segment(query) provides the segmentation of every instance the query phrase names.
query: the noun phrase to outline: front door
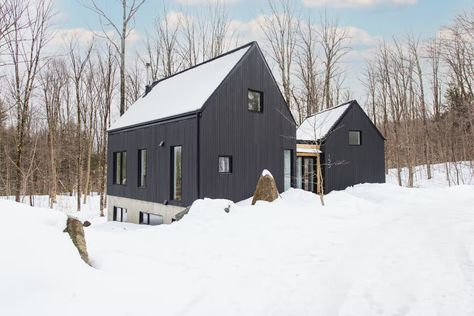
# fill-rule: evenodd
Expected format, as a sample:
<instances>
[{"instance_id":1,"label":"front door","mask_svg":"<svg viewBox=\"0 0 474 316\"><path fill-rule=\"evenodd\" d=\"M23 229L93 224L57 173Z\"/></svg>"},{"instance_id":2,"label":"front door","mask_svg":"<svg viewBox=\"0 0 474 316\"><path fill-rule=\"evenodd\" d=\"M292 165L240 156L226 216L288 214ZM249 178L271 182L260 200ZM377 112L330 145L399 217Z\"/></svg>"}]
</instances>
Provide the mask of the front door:
<instances>
[{"instance_id":1,"label":"front door","mask_svg":"<svg viewBox=\"0 0 474 316\"><path fill-rule=\"evenodd\" d=\"M297 188L312 192L315 192L316 167L316 159L313 157L297 157L297 163L296 167L297 171Z\"/></svg>"}]
</instances>

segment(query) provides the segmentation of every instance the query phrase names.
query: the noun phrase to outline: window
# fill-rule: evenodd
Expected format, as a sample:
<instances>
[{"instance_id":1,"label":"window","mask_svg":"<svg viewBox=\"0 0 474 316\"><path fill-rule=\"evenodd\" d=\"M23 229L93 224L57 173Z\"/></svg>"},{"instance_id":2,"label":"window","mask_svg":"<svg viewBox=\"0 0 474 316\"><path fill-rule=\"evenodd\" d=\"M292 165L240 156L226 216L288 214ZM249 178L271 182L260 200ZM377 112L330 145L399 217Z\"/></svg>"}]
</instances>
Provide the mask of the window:
<instances>
[{"instance_id":1,"label":"window","mask_svg":"<svg viewBox=\"0 0 474 316\"><path fill-rule=\"evenodd\" d=\"M301 189L302 189L303 185L303 157L297 157L296 162L296 188Z\"/></svg>"},{"instance_id":2,"label":"window","mask_svg":"<svg viewBox=\"0 0 474 316\"><path fill-rule=\"evenodd\" d=\"M172 195L171 199L173 200L180 201L182 198L182 146L175 146L171 148L171 165L172 163L171 169L172 173L171 177L172 181L172 185L171 189Z\"/></svg>"},{"instance_id":3,"label":"window","mask_svg":"<svg viewBox=\"0 0 474 316\"><path fill-rule=\"evenodd\" d=\"M258 112L263 112L263 93L261 92L252 90L248 90L248 109L249 111Z\"/></svg>"},{"instance_id":4,"label":"window","mask_svg":"<svg viewBox=\"0 0 474 316\"><path fill-rule=\"evenodd\" d=\"M146 186L147 166L147 150L145 149L140 149L142 150L138 150L138 186L140 187L144 187Z\"/></svg>"},{"instance_id":5,"label":"window","mask_svg":"<svg viewBox=\"0 0 474 316\"><path fill-rule=\"evenodd\" d=\"M139 217L139 222L140 224L153 225L158 225L163 224L163 216L149 213L144 212L140 212Z\"/></svg>"},{"instance_id":6,"label":"window","mask_svg":"<svg viewBox=\"0 0 474 316\"><path fill-rule=\"evenodd\" d=\"M361 131L349 131L349 145L354 145L358 146L361 145Z\"/></svg>"},{"instance_id":7,"label":"window","mask_svg":"<svg viewBox=\"0 0 474 316\"><path fill-rule=\"evenodd\" d=\"M113 157L113 182L114 184L118 184L125 185L126 183L126 152L124 151L122 152L114 152Z\"/></svg>"},{"instance_id":8,"label":"window","mask_svg":"<svg viewBox=\"0 0 474 316\"><path fill-rule=\"evenodd\" d=\"M316 167L316 162L315 158L309 157L305 157L303 158L302 169L302 179L303 189L307 191L314 192L315 181L316 173L315 169Z\"/></svg>"},{"instance_id":9,"label":"window","mask_svg":"<svg viewBox=\"0 0 474 316\"><path fill-rule=\"evenodd\" d=\"M128 219L127 213L127 209L126 209L119 207L114 207L113 210L113 221L123 222L127 222L127 217Z\"/></svg>"},{"instance_id":10,"label":"window","mask_svg":"<svg viewBox=\"0 0 474 316\"><path fill-rule=\"evenodd\" d=\"M232 173L232 157L230 156L219 156L219 173Z\"/></svg>"},{"instance_id":11,"label":"window","mask_svg":"<svg viewBox=\"0 0 474 316\"><path fill-rule=\"evenodd\" d=\"M284 150L284 191L288 190L291 186L292 157L292 150Z\"/></svg>"}]
</instances>

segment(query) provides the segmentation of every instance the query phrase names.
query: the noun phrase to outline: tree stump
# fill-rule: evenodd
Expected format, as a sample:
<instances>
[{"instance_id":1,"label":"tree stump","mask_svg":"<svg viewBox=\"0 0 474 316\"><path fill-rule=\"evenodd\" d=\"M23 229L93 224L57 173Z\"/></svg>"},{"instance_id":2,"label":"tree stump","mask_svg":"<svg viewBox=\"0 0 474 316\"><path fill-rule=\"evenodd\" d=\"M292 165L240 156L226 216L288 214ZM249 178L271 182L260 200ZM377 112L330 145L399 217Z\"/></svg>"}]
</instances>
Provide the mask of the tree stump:
<instances>
[{"instance_id":1,"label":"tree stump","mask_svg":"<svg viewBox=\"0 0 474 316\"><path fill-rule=\"evenodd\" d=\"M78 251L83 261L90 265L87 249L83 225L79 220L69 217L68 217L67 221L67 225L65 230L69 235L74 244Z\"/></svg>"}]
</instances>

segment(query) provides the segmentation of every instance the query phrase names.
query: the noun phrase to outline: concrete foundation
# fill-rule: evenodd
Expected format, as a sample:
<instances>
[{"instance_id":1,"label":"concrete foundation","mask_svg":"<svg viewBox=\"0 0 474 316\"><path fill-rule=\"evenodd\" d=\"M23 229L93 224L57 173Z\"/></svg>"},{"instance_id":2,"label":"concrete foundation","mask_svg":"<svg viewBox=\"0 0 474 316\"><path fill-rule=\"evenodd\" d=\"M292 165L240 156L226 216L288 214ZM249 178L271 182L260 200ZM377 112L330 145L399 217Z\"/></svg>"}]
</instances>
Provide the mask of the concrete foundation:
<instances>
[{"instance_id":1,"label":"concrete foundation","mask_svg":"<svg viewBox=\"0 0 474 316\"><path fill-rule=\"evenodd\" d=\"M127 222L139 224L139 216L140 212L144 212L159 215L163 217L163 224L170 224L177 213L182 212L185 208L183 207L168 205L133 199L115 196L108 195L108 217L109 221L113 221L113 213L114 207L118 207L122 208L127 209Z\"/></svg>"}]
</instances>

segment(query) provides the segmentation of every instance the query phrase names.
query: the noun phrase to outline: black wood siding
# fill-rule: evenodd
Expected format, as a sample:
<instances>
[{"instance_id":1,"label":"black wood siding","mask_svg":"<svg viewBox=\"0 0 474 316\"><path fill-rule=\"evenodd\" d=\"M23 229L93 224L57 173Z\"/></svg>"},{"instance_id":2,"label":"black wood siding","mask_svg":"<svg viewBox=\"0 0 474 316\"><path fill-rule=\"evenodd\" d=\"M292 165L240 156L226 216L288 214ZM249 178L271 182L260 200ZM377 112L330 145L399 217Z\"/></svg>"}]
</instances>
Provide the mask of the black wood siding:
<instances>
[{"instance_id":1,"label":"black wood siding","mask_svg":"<svg viewBox=\"0 0 474 316\"><path fill-rule=\"evenodd\" d=\"M384 152L384 139L357 103L353 103L346 114L342 118L329 135L324 142L322 147L324 168L324 185L326 193L335 190L342 190L350 186L361 183L385 183ZM361 131L361 146L350 146L348 140L348 131L357 130Z\"/></svg>"},{"instance_id":2,"label":"black wood siding","mask_svg":"<svg viewBox=\"0 0 474 316\"><path fill-rule=\"evenodd\" d=\"M280 192L284 189L283 149L291 149L295 156L296 144L296 126L277 85L268 67L258 46L253 45L247 53L226 79L205 104L201 120L200 168L201 197L220 198L225 198L238 201L252 196L258 179L263 170L267 169L273 174ZM247 95L248 89L263 91L263 113L248 112ZM233 169L232 174L218 174L218 159L220 155L232 155Z\"/></svg>"},{"instance_id":3,"label":"black wood siding","mask_svg":"<svg viewBox=\"0 0 474 316\"><path fill-rule=\"evenodd\" d=\"M196 183L197 171L197 116L191 116L187 118L163 123L109 133L108 154L108 194L110 195L130 198L147 201L161 203L168 199L169 204L185 206L190 205L197 197L197 187ZM182 202L169 201L171 197L171 170L170 163L171 157L170 146L182 145L182 162L183 166L182 193L183 198ZM127 180L126 185L118 185L112 183L113 167L113 154L117 151L127 151ZM145 189L138 187L138 149L147 149L147 180ZM164 147L158 147L161 141L165 142Z\"/></svg>"},{"instance_id":4,"label":"black wood siding","mask_svg":"<svg viewBox=\"0 0 474 316\"><path fill-rule=\"evenodd\" d=\"M168 202L175 205L188 206L199 197L224 198L237 201L250 197L253 193L259 177L264 168L270 170L275 178L279 191L283 191L284 185L283 151L287 149L292 150L294 157L296 149L296 125L257 44L252 44L249 50L205 103L202 110L184 119L178 119L110 132L108 150L108 195L119 196L160 203L170 199L171 190L170 146L183 145L183 199L180 203ZM115 151L127 151L127 182L125 186L112 184L113 161L112 156ZM248 89L263 91L263 113L248 112L247 95ZM147 149L147 187L138 188L138 149ZM219 155L232 156L232 174L218 174L218 159ZM157 147L162 140L166 142L164 147ZM292 166L293 174L295 160L293 156Z\"/></svg>"}]
</instances>

